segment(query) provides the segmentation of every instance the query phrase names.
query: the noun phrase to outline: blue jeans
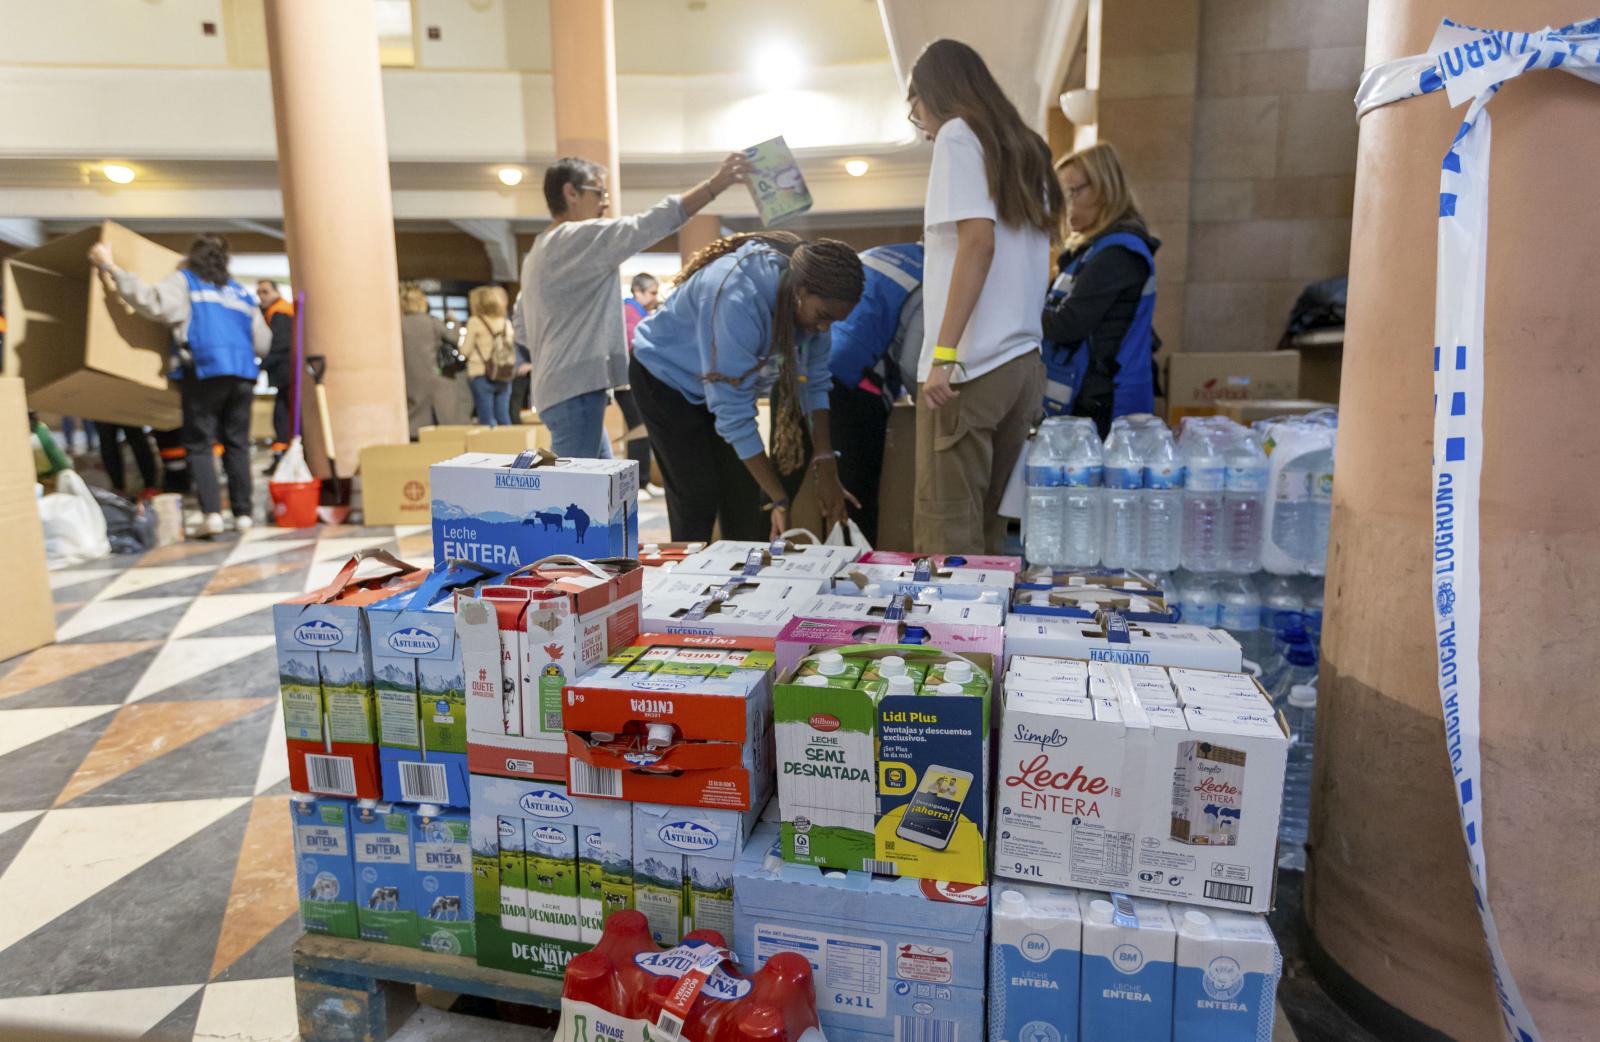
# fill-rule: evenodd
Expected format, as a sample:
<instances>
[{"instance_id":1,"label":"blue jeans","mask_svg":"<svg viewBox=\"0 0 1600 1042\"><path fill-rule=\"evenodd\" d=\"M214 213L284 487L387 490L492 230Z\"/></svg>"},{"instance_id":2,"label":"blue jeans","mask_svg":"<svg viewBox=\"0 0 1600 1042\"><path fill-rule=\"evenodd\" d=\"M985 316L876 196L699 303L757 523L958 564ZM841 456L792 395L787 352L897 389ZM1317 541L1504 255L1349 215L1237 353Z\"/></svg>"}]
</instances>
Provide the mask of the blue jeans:
<instances>
[{"instance_id":1,"label":"blue jeans","mask_svg":"<svg viewBox=\"0 0 1600 1042\"><path fill-rule=\"evenodd\" d=\"M552 450L558 457L611 459L613 454L604 430L604 420L607 398L606 391L593 391L564 400L541 410L538 414L551 433Z\"/></svg>"},{"instance_id":2,"label":"blue jeans","mask_svg":"<svg viewBox=\"0 0 1600 1042\"><path fill-rule=\"evenodd\" d=\"M494 382L481 375L470 379L469 383L479 424L492 426L511 425L509 406L512 385L512 381Z\"/></svg>"}]
</instances>

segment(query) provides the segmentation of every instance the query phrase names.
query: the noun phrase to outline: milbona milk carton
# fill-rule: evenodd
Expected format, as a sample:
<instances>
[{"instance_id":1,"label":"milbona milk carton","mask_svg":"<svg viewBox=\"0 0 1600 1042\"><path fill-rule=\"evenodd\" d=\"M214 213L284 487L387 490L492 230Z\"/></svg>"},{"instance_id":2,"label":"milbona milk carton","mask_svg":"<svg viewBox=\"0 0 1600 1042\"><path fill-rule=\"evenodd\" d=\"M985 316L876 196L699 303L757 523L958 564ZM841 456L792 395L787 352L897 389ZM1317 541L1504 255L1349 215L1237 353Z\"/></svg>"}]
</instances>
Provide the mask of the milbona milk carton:
<instances>
[{"instance_id":1,"label":"milbona milk carton","mask_svg":"<svg viewBox=\"0 0 1600 1042\"><path fill-rule=\"evenodd\" d=\"M1166 903L1083 891L1079 895L1083 927L1080 1025L1082 1042L1170 1042L1173 1036L1173 997L1176 936L1173 921Z\"/></svg>"},{"instance_id":2,"label":"milbona milk carton","mask_svg":"<svg viewBox=\"0 0 1600 1042\"><path fill-rule=\"evenodd\" d=\"M557 459L546 453L529 452L516 455L468 453L430 467L434 556L436 565L451 559L470 560L502 570L511 570L557 553L592 559L632 556L638 549L637 521L638 463L629 460Z\"/></svg>"},{"instance_id":3,"label":"milbona milk carton","mask_svg":"<svg viewBox=\"0 0 1600 1042\"><path fill-rule=\"evenodd\" d=\"M412 842L417 880L416 903L420 947L442 953L469 956L475 954L474 913L474 895L467 811L421 804L412 815Z\"/></svg>"},{"instance_id":4,"label":"milbona milk carton","mask_svg":"<svg viewBox=\"0 0 1600 1042\"><path fill-rule=\"evenodd\" d=\"M989 996L989 1042L1078 1042L1078 1030L1082 935L1078 890L1023 883L1002 883L991 890L991 930Z\"/></svg>"},{"instance_id":5,"label":"milbona milk carton","mask_svg":"<svg viewBox=\"0 0 1600 1042\"><path fill-rule=\"evenodd\" d=\"M753 972L778 952L803 954L812 966L820 1024L828 1039L873 1042L924 1040L975 1042L984 1038L985 960L989 920L986 887L831 870L783 862L777 848L777 826L766 822L757 828L736 865L734 946L742 972Z\"/></svg>"},{"instance_id":6,"label":"milbona milk carton","mask_svg":"<svg viewBox=\"0 0 1600 1042\"><path fill-rule=\"evenodd\" d=\"M1262 916L1224 911L1187 909L1177 916L1177 963L1174 999L1174 1042L1269 1042L1273 1036L1276 987L1281 973L1281 957L1270 929Z\"/></svg>"},{"instance_id":7,"label":"milbona milk carton","mask_svg":"<svg viewBox=\"0 0 1600 1042\"><path fill-rule=\"evenodd\" d=\"M361 800L355 805L351 825L359 932L362 939L412 947L418 947L416 895L417 878L413 862L411 839L411 811L407 808L370 800Z\"/></svg>"},{"instance_id":8,"label":"milbona milk carton","mask_svg":"<svg viewBox=\"0 0 1600 1042\"><path fill-rule=\"evenodd\" d=\"M352 802L348 800L295 794L290 799L301 921L306 931L352 938L358 937L358 921L355 899L356 892L350 828Z\"/></svg>"}]
</instances>

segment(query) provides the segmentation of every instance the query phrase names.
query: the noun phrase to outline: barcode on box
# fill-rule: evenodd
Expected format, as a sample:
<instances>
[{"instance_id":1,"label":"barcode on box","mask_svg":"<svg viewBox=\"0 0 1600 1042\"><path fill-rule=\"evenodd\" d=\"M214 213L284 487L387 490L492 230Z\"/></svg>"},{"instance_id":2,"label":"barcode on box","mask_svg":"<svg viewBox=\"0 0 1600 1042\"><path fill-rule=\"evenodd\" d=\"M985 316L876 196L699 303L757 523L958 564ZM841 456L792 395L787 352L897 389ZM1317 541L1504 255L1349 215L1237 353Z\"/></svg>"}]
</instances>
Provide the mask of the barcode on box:
<instances>
[{"instance_id":1,"label":"barcode on box","mask_svg":"<svg viewBox=\"0 0 1600 1042\"><path fill-rule=\"evenodd\" d=\"M561 710L559 708L553 711L545 711L542 716L542 729L546 732L560 734L563 730L563 722Z\"/></svg>"},{"instance_id":2,"label":"barcode on box","mask_svg":"<svg viewBox=\"0 0 1600 1042\"><path fill-rule=\"evenodd\" d=\"M917 1017L897 1016L895 1026L895 1042L957 1042L957 1025L954 1021Z\"/></svg>"},{"instance_id":3,"label":"barcode on box","mask_svg":"<svg viewBox=\"0 0 1600 1042\"><path fill-rule=\"evenodd\" d=\"M603 768L595 767L574 758L570 763L570 792L576 795L622 798L622 775L619 769Z\"/></svg>"},{"instance_id":4,"label":"barcode on box","mask_svg":"<svg viewBox=\"0 0 1600 1042\"><path fill-rule=\"evenodd\" d=\"M438 803L448 801L448 788L446 768L441 764L429 764L403 761L398 763L402 802Z\"/></svg>"},{"instance_id":5,"label":"barcode on box","mask_svg":"<svg viewBox=\"0 0 1600 1042\"><path fill-rule=\"evenodd\" d=\"M885 860L863 859L863 870L870 873L894 876L898 875L897 862Z\"/></svg>"},{"instance_id":6,"label":"barcode on box","mask_svg":"<svg viewBox=\"0 0 1600 1042\"><path fill-rule=\"evenodd\" d=\"M1205 897L1217 900L1245 904L1250 903L1253 892L1253 886L1213 881L1205 881L1203 892Z\"/></svg>"},{"instance_id":7,"label":"barcode on box","mask_svg":"<svg viewBox=\"0 0 1600 1042\"><path fill-rule=\"evenodd\" d=\"M653 1037L669 1042L680 1038L683 1022L670 1013L663 1011L658 1018L656 1025L658 1030Z\"/></svg>"},{"instance_id":8,"label":"barcode on box","mask_svg":"<svg viewBox=\"0 0 1600 1042\"><path fill-rule=\"evenodd\" d=\"M350 797L357 796L353 758L311 754L305 757L307 767L309 787L313 792Z\"/></svg>"}]
</instances>

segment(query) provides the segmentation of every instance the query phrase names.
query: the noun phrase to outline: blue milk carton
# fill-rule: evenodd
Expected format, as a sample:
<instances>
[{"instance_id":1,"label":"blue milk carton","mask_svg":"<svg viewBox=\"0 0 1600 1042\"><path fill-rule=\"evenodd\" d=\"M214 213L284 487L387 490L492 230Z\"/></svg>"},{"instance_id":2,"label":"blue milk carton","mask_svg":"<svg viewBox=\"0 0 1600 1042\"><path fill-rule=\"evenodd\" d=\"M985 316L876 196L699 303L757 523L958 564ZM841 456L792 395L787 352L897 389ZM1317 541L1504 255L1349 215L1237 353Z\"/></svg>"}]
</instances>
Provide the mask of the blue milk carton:
<instances>
[{"instance_id":1,"label":"blue milk carton","mask_svg":"<svg viewBox=\"0 0 1600 1042\"><path fill-rule=\"evenodd\" d=\"M1270 1042L1273 1035L1276 987L1281 974L1282 958L1264 916L1218 910L1186 909L1178 919L1176 984L1174 998L1174 1042Z\"/></svg>"},{"instance_id":2,"label":"blue milk carton","mask_svg":"<svg viewBox=\"0 0 1600 1042\"><path fill-rule=\"evenodd\" d=\"M412 947L418 947L416 896L417 879L413 862L411 842L411 811L407 808L370 800L360 800L355 805L351 823L359 933L362 939Z\"/></svg>"},{"instance_id":3,"label":"blue milk carton","mask_svg":"<svg viewBox=\"0 0 1600 1042\"><path fill-rule=\"evenodd\" d=\"M411 836L416 868L416 906L420 947L443 954L475 955L474 914L469 818L466 810L441 808L434 805L422 805L415 809Z\"/></svg>"},{"instance_id":4,"label":"blue milk carton","mask_svg":"<svg viewBox=\"0 0 1600 1042\"><path fill-rule=\"evenodd\" d=\"M1078 890L1035 884L1008 882L997 886L991 893L991 921L989 1027L990 1042L1076 1042L1079 1038L1079 1007L1082 929Z\"/></svg>"},{"instance_id":5,"label":"blue milk carton","mask_svg":"<svg viewBox=\"0 0 1600 1042\"><path fill-rule=\"evenodd\" d=\"M867 1042L934 1040L976 1042L984 1037L985 962L989 923L986 887L825 869L782 861L777 823L760 824L736 865L734 946L743 973L753 973L778 951L804 954L812 965L820 1023L827 1038Z\"/></svg>"},{"instance_id":6,"label":"blue milk carton","mask_svg":"<svg viewBox=\"0 0 1600 1042\"><path fill-rule=\"evenodd\" d=\"M1081 1042L1172 1042L1175 928L1166 903L1132 898L1126 895L1079 892L1080 910L1083 919L1082 974L1080 997Z\"/></svg>"},{"instance_id":7,"label":"blue milk carton","mask_svg":"<svg viewBox=\"0 0 1600 1042\"><path fill-rule=\"evenodd\" d=\"M527 452L516 455L468 453L430 467L431 507L435 564L451 559L469 560L501 570L512 570L554 554L568 554L588 559L634 556L638 549L638 464L631 460L558 459L546 452Z\"/></svg>"},{"instance_id":8,"label":"blue milk carton","mask_svg":"<svg viewBox=\"0 0 1600 1042\"><path fill-rule=\"evenodd\" d=\"M350 825L350 800L295 794L290 799L301 920L305 931L357 938L358 930Z\"/></svg>"}]
</instances>

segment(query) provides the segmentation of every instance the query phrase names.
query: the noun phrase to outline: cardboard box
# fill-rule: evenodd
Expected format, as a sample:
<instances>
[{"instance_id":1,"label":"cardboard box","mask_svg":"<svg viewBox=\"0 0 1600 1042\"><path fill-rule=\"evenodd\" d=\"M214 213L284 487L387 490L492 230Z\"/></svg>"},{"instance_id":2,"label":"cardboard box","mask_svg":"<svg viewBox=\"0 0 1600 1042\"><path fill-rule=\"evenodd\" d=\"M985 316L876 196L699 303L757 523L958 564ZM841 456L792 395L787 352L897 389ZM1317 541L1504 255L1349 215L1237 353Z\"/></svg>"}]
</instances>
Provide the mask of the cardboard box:
<instances>
[{"instance_id":1,"label":"cardboard box","mask_svg":"<svg viewBox=\"0 0 1600 1042\"><path fill-rule=\"evenodd\" d=\"M858 593L874 596L902 596L921 598L930 593L940 599L1006 601L1018 577L1015 569L995 569L978 566L956 567L936 567L926 560L913 565L854 562L843 571L834 585L834 592L850 595ZM985 591L994 591L995 597L983 598Z\"/></svg>"},{"instance_id":2,"label":"cardboard box","mask_svg":"<svg viewBox=\"0 0 1600 1042\"><path fill-rule=\"evenodd\" d=\"M1180 352L1169 355L1167 373L1167 419L1174 424L1184 416L1217 414L1221 402L1256 399L1290 399L1299 395L1300 353L1296 351L1261 351L1257 352Z\"/></svg>"},{"instance_id":3,"label":"cardboard box","mask_svg":"<svg viewBox=\"0 0 1600 1042\"><path fill-rule=\"evenodd\" d=\"M562 783L476 776L471 777L471 849L474 891L474 924L478 964L560 980L568 960L597 941L606 918L619 909L633 907L634 870L632 805L570 796ZM531 877L538 894L529 893L527 861L528 834L540 845L540 829L573 830L578 850L570 873L551 869L549 860ZM552 893L566 888L566 880L576 880L576 896Z\"/></svg>"},{"instance_id":4,"label":"cardboard box","mask_svg":"<svg viewBox=\"0 0 1600 1042\"><path fill-rule=\"evenodd\" d=\"M684 934L697 929L714 929L731 939L734 929L734 873L736 861L761 816L760 804L744 810L724 810L639 803L633 805L633 845L635 861L635 906L649 921L654 939L661 944L676 944Z\"/></svg>"},{"instance_id":5,"label":"cardboard box","mask_svg":"<svg viewBox=\"0 0 1600 1042\"><path fill-rule=\"evenodd\" d=\"M793 615L795 605L810 599L806 596L790 602L754 597L721 599L713 597L669 596L652 589L643 607L644 628L663 633L740 638L772 638Z\"/></svg>"},{"instance_id":6,"label":"cardboard box","mask_svg":"<svg viewBox=\"0 0 1600 1042\"><path fill-rule=\"evenodd\" d=\"M524 451L551 448L551 436L548 428L542 424L530 424L471 429L467 434L465 441L465 452L472 453L516 454Z\"/></svg>"},{"instance_id":7,"label":"cardboard box","mask_svg":"<svg viewBox=\"0 0 1600 1042\"><path fill-rule=\"evenodd\" d=\"M461 454L462 445L450 440L397 445L367 446L360 451L359 481L364 524L371 526L424 524L431 518L430 468L434 464Z\"/></svg>"},{"instance_id":8,"label":"cardboard box","mask_svg":"<svg viewBox=\"0 0 1600 1042\"><path fill-rule=\"evenodd\" d=\"M5 377L0 378L0 566L7 578L8 622L0 631L0 661L55 641L55 614L44 547L42 525L34 493L35 477L22 379Z\"/></svg>"},{"instance_id":9,"label":"cardboard box","mask_svg":"<svg viewBox=\"0 0 1600 1042\"><path fill-rule=\"evenodd\" d=\"M983 887L855 873L833 873L780 861L772 855L778 837L770 824L760 825L736 865L733 943L743 972L753 972L779 951L799 952L809 958L817 992L817 1009L823 1031L830 1038L887 1042L896 1038L980 1040L984 1037L985 956L988 932L986 891Z\"/></svg>"},{"instance_id":10,"label":"cardboard box","mask_svg":"<svg viewBox=\"0 0 1600 1042\"><path fill-rule=\"evenodd\" d=\"M640 562L649 567L659 567L676 564L688 557L705 549L708 544L694 540L693 542L665 542L641 544L638 555Z\"/></svg>"},{"instance_id":11,"label":"cardboard box","mask_svg":"<svg viewBox=\"0 0 1600 1042\"><path fill-rule=\"evenodd\" d=\"M289 807L294 835L294 850L301 923L306 932L324 933L353 939L359 935L356 904L357 898L351 837L351 801L297 794L290 798Z\"/></svg>"},{"instance_id":12,"label":"cardboard box","mask_svg":"<svg viewBox=\"0 0 1600 1042\"><path fill-rule=\"evenodd\" d=\"M1224 630L1189 625L1149 622L1130 623L1111 612L1094 619L1024 615L1011 615L1005 626L1006 655L1029 655L1092 660L1135 665L1182 666L1203 669L1238 671L1242 668L1242 652L1236 640Z\"/></svg>"},{"instance_id":13,"label":"cardboard box","mask_svg":"<svg viewBox=\"0 0 1600 1042\"><path fill-rule=\"evenodd\" d=\"M792 671L813 647L867 644L899 644L936 648L962 656L985 655L997 663L1002 661L1004 629L997 626L970 626L937 622L894 622L804 618L798 617L790 620L780 632L777 640L775 675L784 675Z\"/></svg>"},{"instance_id":14,"label":"cardboard box","mask_svg":"<svg viewBox=\"0 0 1600 1042\"><path fill-rule=\"evenodd\" d=\"M638 464L632 460L558 459L546 453L519 456L470 452L432 466L432 520L436 563L456 557L510 570L555 554L568 554L591 559L628 557L638 548Z\"/></svg>"},{"instance_id":15,"label":"cardboard box","mask_svg":"<svg viewBox=\"0 0 1600 1042\"><path fill-rule=\"evenodd\" d=\"M1285 416L1299 415L1325 408L1337 408L1333 402L1308 399L1260 399L1262 400L1228 401L1219 403L1217 413L1247 426L1259 420Z\"/></svg>"},{"instance_id":16,"label":"cardboard box","mask_svg":"<svg viewBox=\"0 0 1600 1042\"><path fill-rule=\"evenodd\" d=\"M703 550L684 558L676 568L679 573L745 578L770 577L828 579L838 574L860 554L853 548L780 540L767 543L748 541L718 540Z\"/></svg>"},{"instance_id":17,"label":"cardboard box","mask_svg":"<svg viewBox=\"0 0 1600 1042\"><path fill-rule=\"evenodd\" d=\"M999 555L921 555L909 552L873 550L860 555L857 564L897 565L921 569L981 569L995 571L1007 571L1017 576L1024 570L1022 557Z\"/></svg>"},{"instance_id":18,"label":"cardboard box","mask_svg":"<svg viewBox=\"0 0 1600 1042\"><path fill-rule=\"evenodd\" d=\"M1065 586L1037 588L1018 588L1011 597L1010 618L1061 617L1093 620L1100 611L1114 611L1131 622L1177 623L1180 613L1158 592L1142 589L1134 591L1093 586Z\"/></svg>"},{"instance_id":19,"label":"cardboard box","mask_svg":"<svg viewBox=\"0 0 1600 1042\"><path fill-rule=\"evenodd\" d=\"M596 668L568 683L564 693L563 719L570 771L569 792L583 796L720 809L760 809L772 792L772 639L724 638L647 632Z\"/></svg>"},{"instance_id":20,"label":"cardboard box","mask_svg":"<svg viewBox=\"0 0 1600 1042\"><path fill-rule=\"evenodd\" d=\"M650 583L650 595L666 599L684 599L692 601L715 600L733 603L784 603L816 596L830 588L831 581L824 578L790 578L778 576L752 578L712 576L685 573L673 568L669 571L659 571ZM646 628L652 628L649 623L647 614Z\"/></svg>"},{"instance_id":21,"label":"cardboard box","mask_svg":"<svg viewBox=\"0 0 1600 1042\"><path fill-rule=\"evenodd\" d=\"M1004 624L1007 604L1000 592L991 591L995 596L986 598L980 592L980 599L914 600L905 596L847 596L824 594L795 604L793 613L796 617L841 619L845 620L903 622L918 625L935 622L953 625L1000 627Z\"/></svg>"},{"instance_id":22,"label":"cardboard box","mask_svg":"<svg viewBox=\"0 0 1600 1042\"><path fill-rule=\"evenodd\" d=\"M475 954L475 912L469 817L465 809L446 809L424 805L417 808L411 816L411 838L417 883L415 890L419 947L443 954L471 956Z\"/></svg>"},{"instance_id":23,"label":"cardboard box","mask_svg":"<svg viewBox=\"0 0 1600 1042\"><path fill-rule=\"evenodd\" d=\"M360 939L409 947L418 947L417 907L419 882L412 852L412 812L409 808L362 799L354 806L351 827L356 890L354 895Z\"/></svg>"},{"instance_id":24,"label":"cardboard box","mask_svg":"<svg viewBox=\"0 0 1600 1042\"><path fill-rule=\"evenodd\" d=\"M456 623L467 694L467 749L470 772L533 779L567 780L567 739L562 724L561 691L569 680L597 666L609 654L632 643L638 634L642 567L632 560L564 564L538 562L508 576L505 585L481 587L456 599Z\"/></svg>"},{"instance_id":25,"label":"cardboard box","mask_svg":"<svg viewBox=\"0 0 1600 1042\"><path fill-rule=\"evenodd\" d=\"M118 265L154 285L174 273L183 257L114 223L109 221L11 256L4 264L3 291L7 321L4 372L24 380L31 409L127 425L172 429L182 424L179 394L167 381L171 335L166 327L138 316L113 292L109 292L86 258L89 248L99 240L111 245Z\"/></svg>"},{"instance_id":26,"label":"cardboard box","mask_svg":"<svg viewBox=\"0 0 1600 1042\"><path fill-rule=\"evenodd\" d=\"M456 447L457 454L466 451L466 442L469 435L492 430L491 427L473 424L459 425L430 425L419 428L417 434L417 442L423 444L449 444Z\"/></svg>"},{"instance_id":27,"label":"cardboard box","mask_svg":"<svg viewBox=\"0 0 1600 1042\"><path fill-rule=\"evenodd\" d=\"M1085 719L1064 702L1008 690L1000 732L997 814L1005 823L995 841L995 873L1007 877L1257 912L1270 909L1276 866L1276 846L1288 738L1284 727L1254 679L1238 674L1213 674L1218 683L1194 686L1227 688L1232 680L1252 686L1255 709L1223 709L1201 704L1184 706L1181 714L1137 684L1126 666L1098 666L1098 676L1114 699L1091 698L1095 719Z\"/></svg>"}]
</instances>

